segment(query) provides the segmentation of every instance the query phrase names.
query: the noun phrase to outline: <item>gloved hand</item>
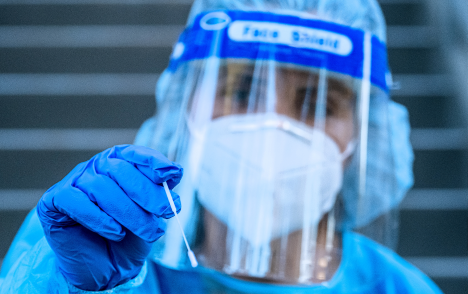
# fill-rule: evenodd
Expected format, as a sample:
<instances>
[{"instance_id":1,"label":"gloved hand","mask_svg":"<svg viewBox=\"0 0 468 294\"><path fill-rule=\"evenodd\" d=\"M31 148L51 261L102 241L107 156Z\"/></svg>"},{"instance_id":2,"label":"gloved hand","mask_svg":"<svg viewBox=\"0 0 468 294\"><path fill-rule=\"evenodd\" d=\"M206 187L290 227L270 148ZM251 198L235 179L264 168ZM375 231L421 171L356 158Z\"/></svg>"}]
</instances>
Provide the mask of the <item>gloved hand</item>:
<instances>
[{"instance_id":1,"label":"gloved hand","mask_svg":"<svg viewBox=\"0 0 468 294\"><path fill-rule=\"evenodd\" d=\"M183 170L178 164L170 161L158 152L149 148L129 145L120 145L106 150L96 155L88 161L78 165L62 180L47 190L37 205L37 212L45 233L46 239L55 253L59 269L70 283L83 290L99 290L110 289L131 279L138 275L151 249L152 243L165 233L165 223L161 218L169 218L173 215L162 184L165 180L171 190L181 181ZM180 210L180 197L172 191L175 206Z\"/></svg>"}]
</instances>

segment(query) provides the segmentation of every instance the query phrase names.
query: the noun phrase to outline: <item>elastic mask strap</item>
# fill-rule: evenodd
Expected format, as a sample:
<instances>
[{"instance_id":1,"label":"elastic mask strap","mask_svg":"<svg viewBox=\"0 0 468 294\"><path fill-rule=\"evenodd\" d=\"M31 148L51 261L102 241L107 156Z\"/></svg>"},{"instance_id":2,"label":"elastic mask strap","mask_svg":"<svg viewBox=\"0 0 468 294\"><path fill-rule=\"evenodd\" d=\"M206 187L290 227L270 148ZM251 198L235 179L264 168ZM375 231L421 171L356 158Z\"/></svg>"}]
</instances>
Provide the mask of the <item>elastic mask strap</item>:
<instances>
[{"instance_id":1,"label":"elastic mask strap","mask_svg":"<svg viewBox=\"0 0 468 294\"><path fill-rule=\"evenodd\" d=\"M341 160L342 162L349 158L353 153L354 153L356 145L356 140L351 140L353 141L349 142L346 148L343 153L340 154Z\"/></svg>"}]
</instances>

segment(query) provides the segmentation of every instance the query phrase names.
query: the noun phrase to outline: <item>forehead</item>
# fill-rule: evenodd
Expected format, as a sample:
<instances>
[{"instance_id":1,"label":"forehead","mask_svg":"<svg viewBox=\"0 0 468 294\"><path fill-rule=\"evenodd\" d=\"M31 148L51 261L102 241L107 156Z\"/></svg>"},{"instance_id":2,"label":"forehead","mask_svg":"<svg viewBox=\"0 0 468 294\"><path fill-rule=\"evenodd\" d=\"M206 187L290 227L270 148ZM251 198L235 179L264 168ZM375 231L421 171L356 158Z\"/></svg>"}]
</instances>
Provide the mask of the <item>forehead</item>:
<instances>
[{"instance_id":1,"label":"forehead","mask_svg":"<svg viewBox=\"0 0 468 294\"><path fill-rule=\"evenodd\" d=\"M350 77L336 74L322 70L311 68L299 68L265 61L254 63L228 62L222 65L219 72L219 77L222 84L230 83L233 86L239 86L244 87L252 83L265 84L273 78L278 90L286 89L293 90L318 87L320 77L326 78L327 90L337 92L347 97L351 97L355 95L355 90L354 80Z\"/></svg>"}]
</instances>

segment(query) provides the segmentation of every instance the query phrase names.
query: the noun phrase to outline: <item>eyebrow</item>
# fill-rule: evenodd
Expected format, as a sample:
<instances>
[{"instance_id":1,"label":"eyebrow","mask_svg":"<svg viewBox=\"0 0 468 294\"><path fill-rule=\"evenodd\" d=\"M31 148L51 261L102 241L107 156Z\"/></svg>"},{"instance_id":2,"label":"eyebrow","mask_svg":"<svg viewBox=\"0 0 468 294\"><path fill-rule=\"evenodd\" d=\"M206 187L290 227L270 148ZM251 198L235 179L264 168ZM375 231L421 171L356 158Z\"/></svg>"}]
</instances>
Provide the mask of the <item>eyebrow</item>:
<instances>
[{"instance_id":1,"label":"eyebrow","mask_svg":"<svg viewBox=\"0 0 468 294\"><path fill-rule=\"evenodd\" d=\"M333 81L333 85L328 84L326 103L352 103L355 99L355 95L353 91L348 87L342 83L338 81ZM305 96L309 96L313 98L309 103L316 101L318 93L318 86L315 84L313 85L298 87L295 90L295 103L304 103L305 99Z\"/></svg>"},{"instance_id":2,"label":"eyebrow","mask_svg":"<svg viewBox=\"0 0 468 294\"><path fill-rule=\"evenodd\" d=\"M353 90L342 82L334 79L328 79L328 90L329 92L334 91L341 93L343 97L349 100L352 100L355 95L353 94L355 94Z\"/></svg>"}]
</instances>

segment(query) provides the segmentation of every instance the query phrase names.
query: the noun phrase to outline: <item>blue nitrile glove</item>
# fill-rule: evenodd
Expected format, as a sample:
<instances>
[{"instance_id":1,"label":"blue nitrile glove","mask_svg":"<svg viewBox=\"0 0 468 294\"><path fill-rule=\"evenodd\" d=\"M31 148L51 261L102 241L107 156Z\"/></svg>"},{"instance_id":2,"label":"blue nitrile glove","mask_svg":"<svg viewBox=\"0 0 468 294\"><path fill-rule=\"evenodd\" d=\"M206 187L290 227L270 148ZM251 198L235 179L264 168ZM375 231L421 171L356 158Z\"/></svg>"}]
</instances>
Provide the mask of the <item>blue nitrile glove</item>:
<instances>
[{"instance_id":1,"label":"blue nitrile glove","mask_svg":"<svg viewBox=\"0 0 468 294\"><path fill-rule=\"evenodd\" d=\"M56 255L58 266L65 278L73 285L84 290L99 290L110 289L131 279L138 275L154 242L165 233L165 222L160 218L169 218L174 216L161 182L166 181L171 190L180 182L183 172L181 166L168 160L160 153L150 148L128 145L120 145L106 150L96 155L88 161L78 165L62 180L49 189L42 197L37 206L37 212L48 242ZM177 194L172 193L176 208L180 210L180 199Z\"/></svg>"}]
</instances>

